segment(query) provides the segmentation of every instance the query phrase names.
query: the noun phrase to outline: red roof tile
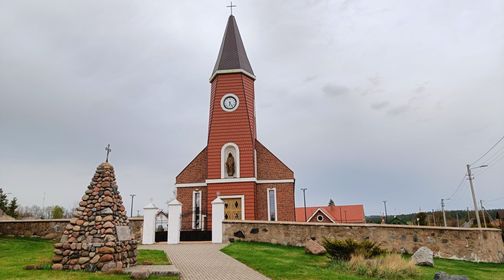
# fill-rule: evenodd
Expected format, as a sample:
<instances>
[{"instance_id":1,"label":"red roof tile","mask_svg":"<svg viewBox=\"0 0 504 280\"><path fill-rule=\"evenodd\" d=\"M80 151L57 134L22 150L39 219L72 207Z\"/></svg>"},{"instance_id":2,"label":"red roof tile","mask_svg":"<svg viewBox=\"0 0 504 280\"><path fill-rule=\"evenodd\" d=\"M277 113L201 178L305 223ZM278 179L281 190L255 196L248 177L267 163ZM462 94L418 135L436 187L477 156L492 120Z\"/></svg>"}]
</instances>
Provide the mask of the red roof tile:
<instances>
[{"instance_id":1,"label":"red roof tile","mask_svg":"<svg viewBox=\"0 0 504 280\"><path fill-rule=\"evenodd\" d=\"M320 209L333 220L337 223L365 223L364 206L361 204L357 205L352 205L330 206L324 206L306 207L306 220L305 217L304 207L299 207L295 209L296 213L296 222L304 222L310 219L311 216L314 215L317 210Z\"/></svg>"}]
</instances>

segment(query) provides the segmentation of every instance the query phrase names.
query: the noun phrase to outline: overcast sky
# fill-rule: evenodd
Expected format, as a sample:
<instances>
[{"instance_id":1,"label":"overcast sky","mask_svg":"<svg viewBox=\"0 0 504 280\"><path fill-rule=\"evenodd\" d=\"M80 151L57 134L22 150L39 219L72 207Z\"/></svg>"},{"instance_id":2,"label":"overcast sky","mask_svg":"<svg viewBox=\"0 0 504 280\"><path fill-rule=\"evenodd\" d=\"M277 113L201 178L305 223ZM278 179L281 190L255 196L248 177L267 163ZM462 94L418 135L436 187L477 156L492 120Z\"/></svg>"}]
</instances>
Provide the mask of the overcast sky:
<instances>
[{"instance_id":1,"label":"overcast sky","mask_svg":"<svg viewBox=\"0 0 504 280\"><path fill-rule=\"evenodd\" d=\"M237 1L234 12L250 61L257 78L255 84L258 138L296 173L296 206L302 206L301 187L307 187L307 204L324 206L331 197L338 204L364 203L366 215L383 213L382 200L387 200L389 213L403 213L440 208L440 198L451 197L465 173L465 167L487 151L504 133L504 1L424 1ZM45 205L76 206L97 167L105 158L104 148L109 142L112 147L111 159L125 203L129 207L129 194L135 193L135 212L152 200L159 206L166 207L166 201L173 198L175 177L206 144L210 87L208 80L215 62L229 12L224 1L0 1L0 185L23 205L41 204L46 193ZM504 146L501 142L481 163L496 158L486 170L477 170L475 183L478 199L489 200L487 208L504 207L504 165L504 159L497 160ZM447 204L448 209L464 209L471 205L469 188L466 181Z\"/></svg>"}]
</instances>

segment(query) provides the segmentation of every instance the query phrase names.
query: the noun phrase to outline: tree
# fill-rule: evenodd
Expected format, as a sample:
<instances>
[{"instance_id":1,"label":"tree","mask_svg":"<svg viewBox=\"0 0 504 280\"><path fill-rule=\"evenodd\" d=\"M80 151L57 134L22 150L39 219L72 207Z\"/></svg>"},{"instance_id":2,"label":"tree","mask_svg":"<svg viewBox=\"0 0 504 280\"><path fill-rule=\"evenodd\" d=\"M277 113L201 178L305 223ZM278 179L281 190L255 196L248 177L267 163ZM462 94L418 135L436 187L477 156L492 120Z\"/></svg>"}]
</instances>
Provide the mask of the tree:
<instances>
[{"instance_id":1,"label":"tree","mask_svg":"<svg viewBox=\"0 0 504 280\"><path fill-rule=\"evenodd\" d=\"M19 205L17 203L17 199L15 196L10 202L8 205L7 209L6 214L12 217L16 218L18 215L17 211L16 211Z\"/></svg>"},{"instance_id":2,"label":"tree","mask_svg":"<svg viewBox=\"0 0 504 280\"><path fill-rule=\"evenodd\" d=\"M333 200L331 199L333 198L331 198L328 204L328 206L335 206L335 204Z\"/></svg>"},{"instance_id":3,"label":"tree","mask_svg":"<svg viewBox=\"0 0 504 280\"><path fill-rule=\"evenodd\" d=\"M418 220L418 224L421 225L427 225L427 214L424 212L420 212L418 213L417 213L416 217ZM417 223L416 219L415 221L415 225Z\"/></svg>"},{"instance_id":4,"label":"tree","mask_svg":"<svg viewBox=\"0 0 504 280\"><path fill-rule=\"evenodd\" d=\"M63 218L65 211L63 207L57 205L52 208L51 215L52 219L59 219Z\"/></svg>"},{"instance_id":5,"label":"tree","mask_svg":"<svg viewBox=\"0 0 504 280\"><path fill-rule=\"evenodd\" d=\"M8 204L7 194L4 193L2 188L0 188L0 210L4 211L2 212L7 212Z\"/></svg>"}]
</instances>

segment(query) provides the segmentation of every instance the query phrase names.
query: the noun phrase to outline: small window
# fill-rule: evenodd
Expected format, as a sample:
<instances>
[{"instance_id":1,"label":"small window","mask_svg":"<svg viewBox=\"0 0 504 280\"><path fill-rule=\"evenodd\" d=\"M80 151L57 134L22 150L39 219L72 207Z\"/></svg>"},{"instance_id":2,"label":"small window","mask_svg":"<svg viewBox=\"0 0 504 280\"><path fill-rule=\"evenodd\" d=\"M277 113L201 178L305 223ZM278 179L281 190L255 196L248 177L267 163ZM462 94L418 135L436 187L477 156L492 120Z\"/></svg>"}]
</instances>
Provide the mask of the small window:
<instances>
[{"instance_id":1,"label":"small window","mask_svg":"<svg viewBox=\"0 0 504 280\"><path fill-rule=\"evenodd\" d=\"M325 218L321 215L318 215L317 217L317 221L322 222L324 219Z\"/></svg>"},{"instance_id":2,"label":"small window","mask_svg":"<svg viewBox=\"0 0 504 280\"><path fill-rule=\"evenodd\" d=\"M194 216L193 223L193 229L201 229L201 191L197 191L193 192L193 218Z\"/></svg>"},{"instance_id":3,"label":"small window","mask_svg":"<svg viewBox=\"0 0 504 280\"><path fill-rule=\"evenodd\" d=\"M276 196L276 189L268 189L268 220L271 221L277 221L277 215Z\"/></svg>"}]
</instances>

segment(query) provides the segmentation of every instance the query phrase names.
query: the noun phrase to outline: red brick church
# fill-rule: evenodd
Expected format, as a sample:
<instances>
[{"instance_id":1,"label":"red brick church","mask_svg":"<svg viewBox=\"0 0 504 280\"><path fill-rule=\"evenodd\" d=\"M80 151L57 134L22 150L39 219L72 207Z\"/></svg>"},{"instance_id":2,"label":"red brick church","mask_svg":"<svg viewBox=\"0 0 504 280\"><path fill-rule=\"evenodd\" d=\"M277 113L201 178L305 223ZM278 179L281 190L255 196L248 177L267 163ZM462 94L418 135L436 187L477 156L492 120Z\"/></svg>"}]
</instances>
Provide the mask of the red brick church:
<instances>
[{"instance_id":1,"label":"red brick church","mask_svg":"<svg viewBox=\"0 0 504 280\"><path fill-rule=\"evenodd\" d=\"M207 145L182 171L176 178L177 200L182 203L182 231L211 230L212 202L218 195L225 203L225 220L236 220L295 221L295 212L294 189L295 181L293 172L257 139L256 127L254 83L256 78L245 51L235 18L231 15L228 20L218 57L210 79L211 84L208 135Z\"/></svg>"}]
</instances>

